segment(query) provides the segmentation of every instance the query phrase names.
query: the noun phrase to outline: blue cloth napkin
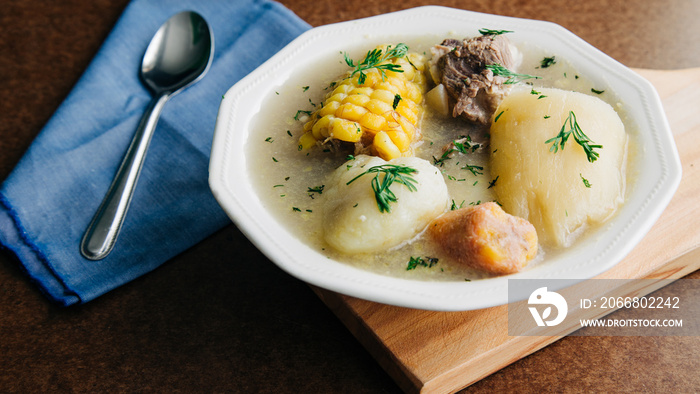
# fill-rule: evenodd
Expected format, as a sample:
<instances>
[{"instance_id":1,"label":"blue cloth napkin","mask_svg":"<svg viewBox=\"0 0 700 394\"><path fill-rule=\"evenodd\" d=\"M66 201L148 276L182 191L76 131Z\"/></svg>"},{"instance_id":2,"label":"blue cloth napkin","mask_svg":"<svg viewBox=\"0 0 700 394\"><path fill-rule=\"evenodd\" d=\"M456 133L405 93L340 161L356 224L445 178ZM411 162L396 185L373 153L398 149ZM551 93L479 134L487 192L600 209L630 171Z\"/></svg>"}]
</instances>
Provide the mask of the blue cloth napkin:
<instances>
[{"instance_id":1,"label":"blue cloth napkin","mask_svg":"<svg viewBox=\"0 0 700 394\"><path fill-rule=\"evenodd\" d=\"M213 197L208 186L208 164L216 116L221 98L228 88L271 56L310 26L280 4L265 0L188 0L168 1L134 0L127 7L107 39L75 87L46 125L0 189L0 244L16 255L27 274L50 299L63 306L85 302L152 270L230 222ZM208 21L215 37L215 55L209 72L201 81L175 96L166 104L155 133L130 208L114 250L102 261L89 261L80 255L79 244L85 230L108 188L140 119L152 96L140 82L138 72L144 51L158 27L174 14L186 10L197 11Z\"/></svg>"}]
</instances>

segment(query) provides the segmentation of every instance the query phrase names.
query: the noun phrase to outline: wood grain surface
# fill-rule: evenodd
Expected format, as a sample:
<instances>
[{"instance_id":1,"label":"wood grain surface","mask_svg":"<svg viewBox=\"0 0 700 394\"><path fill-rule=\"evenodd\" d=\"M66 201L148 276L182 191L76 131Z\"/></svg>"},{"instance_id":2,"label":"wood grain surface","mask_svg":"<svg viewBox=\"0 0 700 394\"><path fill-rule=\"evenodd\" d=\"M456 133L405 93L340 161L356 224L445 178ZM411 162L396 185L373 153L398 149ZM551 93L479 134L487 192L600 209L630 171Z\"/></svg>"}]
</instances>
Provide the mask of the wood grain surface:
<instances>
[{"instance_id":1,"label":"wood grain surface","mask_svg":"<svg viewBox=\"0 0 700 394\"><path fill-rule=\"evenodd\" d=\"M229 226L154 271L87 304L64 309L49 304L26 277L11 256L0 251L0 392L250 392L399 393L401 388L352 334L357 328L343 325L307 285L285 274L264 257L234 226ZM129 0L0 0L0 181L7 176L78 79L114 25ZM700 2L692 0L645 1L481 0L374 2L355 0L282 0L283 4L314 26L379 14L422 5L435 4L482 12L552 21L565 27L625 65L637 68L676 70L700 66ZM700 340L696 337L596 337L568 336L522 359L488 375L467 388L465 392L697 392L700 388ZM684 162L685 177L697 170L697 155ZM697 122L696 111L685 114L680 127ZM696 191L681 186L681 196L698 199ZM680 80L661 89L684 89L684 81ZM680 150L692 149L686 138L679 141ZM699 258L688 253L683 257L691 263ZM656 231L673 231L673 223ZM225 13L225 0L201 0L220 2ZM700 278L697 270L688 277Z\"/></svg>"}]
</instances>

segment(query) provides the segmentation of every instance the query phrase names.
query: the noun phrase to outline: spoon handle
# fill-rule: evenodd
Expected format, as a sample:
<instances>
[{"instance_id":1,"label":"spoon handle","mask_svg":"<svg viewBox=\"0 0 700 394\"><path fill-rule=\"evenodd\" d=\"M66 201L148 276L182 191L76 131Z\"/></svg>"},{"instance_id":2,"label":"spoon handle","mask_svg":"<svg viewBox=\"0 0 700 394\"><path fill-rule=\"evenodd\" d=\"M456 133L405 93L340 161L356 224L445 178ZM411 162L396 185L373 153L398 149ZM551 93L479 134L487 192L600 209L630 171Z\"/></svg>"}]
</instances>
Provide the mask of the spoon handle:
<instances>
[{"instance_id":1,"label":"spoon handle","mask_svg":"<svg viewBox=\"0 0 700 394\"><path fill-rule=\"evenodd\" d=\"M169 94L163 94L155 97L144 114L127 151L109 189L86 231L82 240L80 247L81 254L86 258L92 260L101 260L110 253L115 243L128 209L147 151L150 142L163 107L169 98Z\"/></svg>"}]
</instances>

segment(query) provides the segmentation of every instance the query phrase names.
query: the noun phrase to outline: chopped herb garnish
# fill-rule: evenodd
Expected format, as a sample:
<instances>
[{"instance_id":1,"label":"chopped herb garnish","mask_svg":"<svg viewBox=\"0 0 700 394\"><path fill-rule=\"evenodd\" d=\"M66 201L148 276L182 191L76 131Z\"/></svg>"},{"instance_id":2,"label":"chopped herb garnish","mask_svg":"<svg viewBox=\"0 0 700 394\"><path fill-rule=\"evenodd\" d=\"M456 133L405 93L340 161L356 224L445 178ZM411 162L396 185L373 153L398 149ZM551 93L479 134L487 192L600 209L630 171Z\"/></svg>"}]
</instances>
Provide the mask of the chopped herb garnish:
<instances>
[{"instance_id":1,"label":"chopped herb garnish","mask_svg":"<svg viewBox=\"0 0 700 394\"><path fill-rule=\"evenodd\" d=\"M557 63L554 56L551 57L545 57L542 61L541 59L540 66L542 68L547 68Z\"/></svg>"},{"instance_id":2,"label":"chopped herb garnish","mask_svg":"<svg viewBox=\"0 0 700 394\"><path fill-rule=\"evenodd\" d=\"M587 160L592 163L599 157L599 153L594 151L594 149L598 149L604 146L590 143L594 142L586 136L577 122L575 114L573 111L569 111L569 115L562 126L557 136L545 141L546 145L551 143L550 151L556 153L560 148L563 150L566 142L569 137L573 135L574 140L583 148L587 156Z\"/></svg>"},{"instance_id":3,"label":"chopped herb garnish","mask_svg":"<svg viewBox=\"0 0 700 394\"><path fill-rule=\"evenodd\" d=\"M479 33L483 35L499 35L509 33L513 33L513 31L505 30L496 30L481 28L483 29L479 29Z\"/></svg>"},{"instance_id":4,"label":"chopped herb garnish","mask_svg":"<svg viewBox=\"0 0 700 394\"><path fill-rule=\"evenodd\" d=\"M580 174L580 176L585 187L587 188L591 188L591 185L589 181Z\"/></svg>"},{"instance_id":5,"label":"chopped herb garnish","mask_svg":"<svg viewBox=\"0 0 700 394\"><path fill-rule=\"evenodd\" d=\"M450 158L452 153L457 152L463 153L465 154L473 152L480 148L481 144L471 142L471 137L467 135L468 136L463 136L458 139L452 141L452 147L444 151L440 158L433 157L434 164L439 166L443 166L446 160Z\"/></svg>"},{"instance_id":6,"label":"chopped herb garnish","mask_svg":"<svg viewBox=\"0 0 700 394\"><path fill-rule=\"evenodd\" d=\"M346 161L354 160L356 159L354 155L347 155L346 157Z\"/></svg>"},{"instance_id":7,"label":"chopped herb garnish","mask_svg":"<svg viewBox=\"0 0 700 394\"><path fill-rule=\"evenodd\" d=\"M325 185L319 185L321 186L312 187L308 187L307 189L307 193L311 195L311 194L315 193L322 194L322 193L324 189Z\"/></svg>"},{"instance_id":8,"label":"chopped herb garnish","mask_svg":"<svg viewBox=\"0 0 700 394\"><path fill-rule=\"evenodd\" d=\"M402 98L401 97L399 94L395 94L392 106L395 111L397 107Z\"/></svg>"},{"instance_id":9,"label":"chopped herb garnish","mask_svg":"<svg viewBox=\"0 0 700 394\"><path fill-rule=\"evenodd\" d=\"M278 162L278 160L274 157L272 157L272 159L274 162Z\"/></svg>"},{"instance_id":10,"label":"chopped herb garnish","mask_svg":"<svg viewBox=\"0 0 700 394\"><path fill-rule=\"evenodd\" d=\"M499 177L498 175L496 178L489 182L489 186L486 188L489 189L495 186L496 183Z\"/></svg>"},{"instance_id":11,"label":"chopped herb garnish","mask_svg":"<svg viewBox=\"0 0 700 394\"><path fill-rule=\"evenodd\" d=\"M426 257L425 258L421 257L415 257L411 256L407 266L406 270L412 270L420 266L428 268L432 268L434 266L439 262L438 258Z\"/></svg>"},{"instance_id":12,"label":"chopped herb garnish","mask_svg":"<svg viewBox=\"0 0 700 394\"><path fill-rule=\"evenodd\" d=\"M267 137L265 140L265 142L269 142L270 143L274 142L273 138L271 137Z\"/></svg>"},{"instance_id":13,"label":"chopped herb garnish","mask_svg":"<svg viewBox=\"0 0 700 394\"><path fill-rule=\"evenodd\" d=\"M301 209L300 209L296 207L292 207L292 210L295 212L301 212Z\"/></svg>"},{"instance_id":14,"label":"chopped herb garnish","mask_svg":"<svg viewBox=\"0 0 700 394\"><path fill-rule=\"evenodd\" d=\"M307 86L303 86L302 89L303 92L305 92L311 87Z\"/></svg>"},{"instance_id":15,"label":"chopped herb garnish","mask_svg":"<svg viewBox=\"0 0 700 394\"><path fill-rule=\"evenodd\" d=\"M491 70L495 76L500 76L508 78L504 84L515 84L523 81L529 79L539 79L542 77L525 74L519 74L511 71L499 64L495 63L496 64L489 64L484 68Z\"/></svg>"},{"instance_id":16,"label":"chopped herb garnish","mask_svg":"<svg viewBox=\"0 0 700 394\"><path fill-rule=\"evenodd\" d=\"M299 120L299 116L302 114L307 114L305 115L310 116L312 113L312 111L306 110L298 110L295 115L294 118L294 120Z\"/></svg>"},{"instance_id":17,"label":"chopped herb garnish","mask_svg":"<svg viewBox=\"0 0 700 394\"><path fill-rule=\"evenodd\" d=\"M286 131L289 136L292 137L293 136L290 130L288 130Z\"/></svg>"},{"instance_id":18,"label":"chopped herb garnish","mask_svg":"<svg viewBox=\"0 0 700 394\"><path fill-rule=\"evenodd\" d=\"M469 170L474 176L481 175L484 173L480 171L484 170L482 166L472 165L467 164L464 168L463 166L462 169L464 169Z\"/></svg>"},{"instance_id":19,"label":"chopped herb garnish","mask_svg":"<svg viewBox=\"0 0 700 394\"><path fill-rule=\"evenodd\" d=\"M412 167L390 164L384 164L371 167L345 184L348 185L356 180L366 174L374 173L375 175L371 182L372 188L375 194L375 198L380 212L391 212L390 204L399 200L389 188L394 182L402 184L408 188L412 192L417 190L415 183L417 183L412 174L419 172Z\"/></svg>"},{"instance_id":20,"label":"chopped herb garnish","mask_svg":"<svg viewBox=\"0 0 700 394\"><path fill-rule=\"evenodd\" d=\"M455 201L456 200L452 200L452 201L451 205L450 210L455 210L459 209L463 207L465 202L464 199L458 206Z\"/></svg>"},{"instance_id":21,"label":"chopped herb garnish","mask_svg":"<svg viewBox=\"0 0 700 394\"><path fill-rule=\"evenodd\" d=\"M498 121L498 120L505 111L501 111L501 112L497 114L497 115L494 119L494 123Z\"/></svg>"},{"instance_id":22,"label":"chopped herb garnish","mask_svg":"<svg viewBox=\"0 0 700 394\"><path fill-rule=\"evenodd\" d=\"M546 115L545 114L544 119L548 119L552 117L550 115Z\"/></svg>"},{"instance_id":23,"label":"chopped herb garnish","mask_svg":"<svg viewBox=\"0 0 700 394\"><path fill-rule=\"evenodd\" d=\"M592 88L591 87L591 92L592 92L596 94L601 94L605 92L605 90L599 90Z\"/></svg>"},{"instance_id":24,"label":"chopped herb garnish","mask_svg":"<svg viewBox=\"0 0 700 394\"><path fill-rule=\"evenodd\" d=\"M359 73L358 82L360 85L364 84L366 77L365 71L370 69L375 68L379 71L383 79L386 77L385 71L403 72L401 65L383 62L391 59L404 57L408 51L408 45L400 43L393 48L389 45L385 53L381 48L376 48L368 52L363 60L357 64L344 53L344 56L346 64L354 69L350 76L350 78Z\"/></svg>"}]
</instances>

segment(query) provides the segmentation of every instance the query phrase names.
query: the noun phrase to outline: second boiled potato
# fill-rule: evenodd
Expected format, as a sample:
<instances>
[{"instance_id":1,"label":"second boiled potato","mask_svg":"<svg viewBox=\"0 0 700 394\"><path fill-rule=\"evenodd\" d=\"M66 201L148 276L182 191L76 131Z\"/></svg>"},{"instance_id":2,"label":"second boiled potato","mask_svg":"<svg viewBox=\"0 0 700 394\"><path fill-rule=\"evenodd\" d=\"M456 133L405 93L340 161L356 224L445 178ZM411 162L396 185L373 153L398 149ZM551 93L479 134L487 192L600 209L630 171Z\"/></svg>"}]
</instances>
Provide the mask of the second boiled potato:
<instances>
[{"instance_id":1,"label":"second boiled potato","mask_svg":"<svg viewBox=\"0 0 700 394\"><path fill-rule=\"evenodd\" d=\"M604 220L614 213L624 199L627 138L622 121L611 106L597 97L563 90L538 88L536 92L529 88L511 92L499 106L491 126L491 171L498 200L508 213L524 218L534 225L543 244L558 247L570 245L577 233L589 226ZM590 163L585 152L571 134L563 147L556 152L550 150L552 143L545 142L570 128L572 112L582 132L595 144L603 147L594 150L600 156Z\"/></svg>"}]
</instances>

